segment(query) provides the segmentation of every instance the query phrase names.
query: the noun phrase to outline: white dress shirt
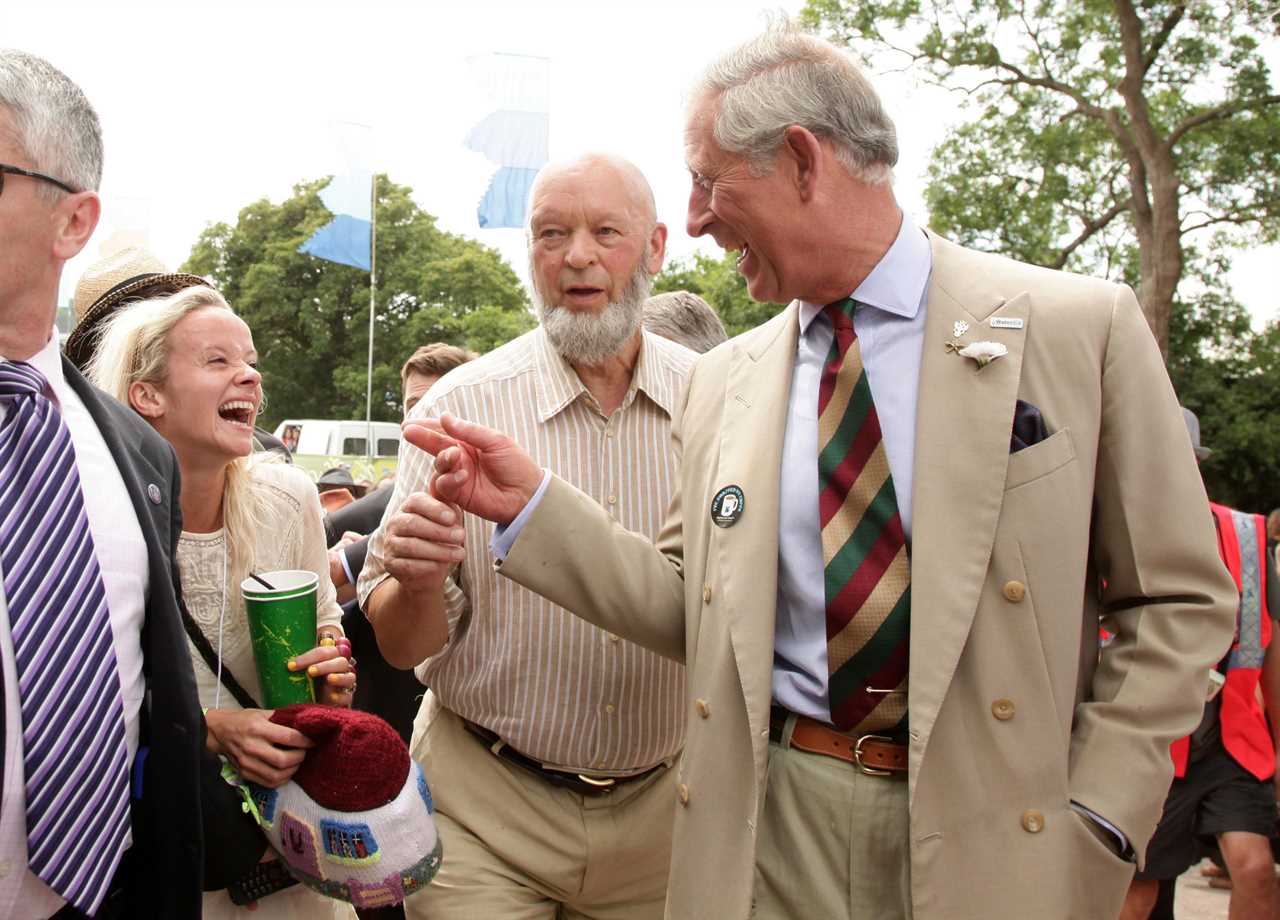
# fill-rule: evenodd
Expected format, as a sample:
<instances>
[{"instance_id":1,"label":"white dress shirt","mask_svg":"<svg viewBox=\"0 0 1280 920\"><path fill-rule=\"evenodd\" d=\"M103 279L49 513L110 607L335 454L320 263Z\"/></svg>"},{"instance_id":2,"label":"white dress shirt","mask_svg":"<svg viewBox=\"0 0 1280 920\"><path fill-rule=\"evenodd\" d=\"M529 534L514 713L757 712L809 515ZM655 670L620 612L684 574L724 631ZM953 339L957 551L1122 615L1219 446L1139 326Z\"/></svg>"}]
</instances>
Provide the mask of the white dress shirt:
<instances>
[{"instance_id":1,"label":"white dress shirt","mask_svg":"<svg viewBox=\"0 0 1280 920\"><path fill-rule=\"evenodd\" d=\"M141 637L148 586L148 557L144 538L125 484L103 438L86 407L64 379L56 335L39 353L26 360L47 378L51 396L68 426L77 460L88 519L105 588L122 691L129 761L133 762L139 738L139 714L145 691ZM57 912L65 903L27 868L27 842L21 708L8 610L0 572L0 665L3 669L5 718L3 757L3 799L0 805L0 917L45 918ZM8 410L0 406L0 420Z\"/></svg>"},{"instance_id":2,"label":"white dress shirt","mask_svg":"<svg viewBox=\"0 0 1280 920\"><path fill-rule=\"evenodd\" d=\"M781 467L779 531L779 564L772 689L774 700L792 711L829 723L826 606L818 496L818 394L822 371L833 341L834 329L822 306L801 301L799 313L800 331L791 385ZM853 321L880 425L908 547L911 539L912 482L917 398L925 326L927 286L933 260L928 238L904 212L899 234L887 253L851 295L860 304Z\"/></svg>"}]
</instances>

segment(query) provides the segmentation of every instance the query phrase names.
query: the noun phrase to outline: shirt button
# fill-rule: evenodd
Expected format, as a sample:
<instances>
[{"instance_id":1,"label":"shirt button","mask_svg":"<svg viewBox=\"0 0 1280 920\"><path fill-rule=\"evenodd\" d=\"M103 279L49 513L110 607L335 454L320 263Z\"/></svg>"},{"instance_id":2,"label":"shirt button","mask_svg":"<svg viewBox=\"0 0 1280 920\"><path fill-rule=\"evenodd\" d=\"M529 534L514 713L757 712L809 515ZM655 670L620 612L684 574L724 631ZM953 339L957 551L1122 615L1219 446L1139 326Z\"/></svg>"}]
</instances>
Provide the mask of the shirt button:
<instances>
[{"instance_id":1,"label":"shirt button","mask_svg":"<svg viewBox=\"0 0 1280 920\"><path fill-rule=\"evenodd\" d=\"M605 707L605 711L609 714L613 714L616 708L614 704L608 703Z\"/></svg>"},{"instance_id":2,"label":"shirt button","mask_svg":"<svg viewBox=\"0 0 1280 920\"><path fill-rule=\"evenodd\" d=\"M605 436L608 438L614 438L614 431L611 429L605 429Z\"/></svg>"},{"instance_id":3,"label":"shirt button","mask_svg":"<svg viewBox=\"0 0 1280 920\"><path fill-rule=\"evenodd\" d=\"M614 634L610 633L609 632L608 636L610 643L616 643L620 641L620 637Z\"/></svg>"},{"instance_id":4,"label":"shirt button","mask_svg":"<svg viewBox=\"0 0 1280 920\"><path fill-rule=\"evenodd\" d=\"M703 595L703 600L705 604L710 604L712 597L712 588L708 585L704 587Z\"/></svg>"},{"instance_id":5,"label":"shirt button","mask_svg":"<svg viewBox=\"0 0 1280 920\"><path fill-rule=\"evenodd\" d=\"M595 764L597 769L603 769L606 767L606 763L603 761L599 761Z\"/></svg>"},{"instance_id":6,"label":"shirt button","mask_svg":"<svg viewBox=\"0 0 1280 920\"><path fill-rule=\"evenodd\" d=\"M1026 810L1021 817L1021 823L1025 831L1029 833L1038 833L1043 830L1045 822L1043 814L1036 810Z\"/></svg>"},{"instance_id":7,"label":"shirt button","mask_svg":"<svg viewBox=\"0 0 1280 920\"><path fill-rule=\"evenodd\" d=\"M610 494L607 499L608 503L612 505L616 504L617 500L616 495Z\"/></svg>"},{"instance_id":8,"label":"shirt button","mask_svg":"<svg viewBox=\"0 0 1280 920\"><path fill-rule=\"evenodd\" d=\"M12 869L12 862L8 859L0 859L0 879L8 878Z\"/></svg>"},{"instance_id":9,"label":"shirt button","mask_svg":"<svg viewBox=\"0 0 1280 920\"><path fill-rule=\"evenodd\" d=\"M680 783L677 788L679 802L683 806L687 807L690 797L690 791L688 785L683 783Z\"/></svg>"},{"instance_id":10,"label":"shirt button","mask_svg":"<svg viewBox=\"0 0 1280 920\"><path fill-rule=\"evenodd\" d=\"M705 719L709 718L710 713L710 709L708 701L704 699L697 699L695 703L697 711L702 718Z\"/></svg>"},{"instance_id":11,"label":"shirt button","mask_svg":"<svg viewBox=\"0 0 1280 920\"><path fill-rule=\"evenodd\" d=\"M1015 711L1015 706L1012 700L1005 698L1000 698L993 702L991 708L992 713L996 719L1003 721L1007 721L1013 718Z\"/></svg>"},{"instance_id":12,"label":"shirt button","mask_svg":"<svg viewBox=\"0 0 1280 920\"><path fill-rule=\"evenodd\" d=\"M1002 590L1005 598L1012 603L1020 603L1024 598L1026 593L1026 589L1024 584L1016 580L1012 580L1005 583Z\"/></svg>"}]
</instances>

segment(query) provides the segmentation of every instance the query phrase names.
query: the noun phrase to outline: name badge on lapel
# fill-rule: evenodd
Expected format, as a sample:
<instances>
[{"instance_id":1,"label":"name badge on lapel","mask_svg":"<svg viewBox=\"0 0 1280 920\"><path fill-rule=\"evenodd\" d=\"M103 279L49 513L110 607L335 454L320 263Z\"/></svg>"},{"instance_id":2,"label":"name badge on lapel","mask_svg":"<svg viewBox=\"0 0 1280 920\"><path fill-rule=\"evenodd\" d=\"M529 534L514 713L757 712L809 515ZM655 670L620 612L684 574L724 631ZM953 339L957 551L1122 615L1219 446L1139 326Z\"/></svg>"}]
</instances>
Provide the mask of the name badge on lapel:
<instances>
[{"instance_id":1,"label":"name badge on lapel","mask_svg":"<svg viewBox=\"0 0 1280 920\"><path fill-rule=\"evenodd\" d=\"M730 485L719 490L714 497L710 509L711 518L716 525L723 528L729 527L736 523L742 515L745 509L745 498L742 489L736 485Z\"/></svg>"}]
</instances>

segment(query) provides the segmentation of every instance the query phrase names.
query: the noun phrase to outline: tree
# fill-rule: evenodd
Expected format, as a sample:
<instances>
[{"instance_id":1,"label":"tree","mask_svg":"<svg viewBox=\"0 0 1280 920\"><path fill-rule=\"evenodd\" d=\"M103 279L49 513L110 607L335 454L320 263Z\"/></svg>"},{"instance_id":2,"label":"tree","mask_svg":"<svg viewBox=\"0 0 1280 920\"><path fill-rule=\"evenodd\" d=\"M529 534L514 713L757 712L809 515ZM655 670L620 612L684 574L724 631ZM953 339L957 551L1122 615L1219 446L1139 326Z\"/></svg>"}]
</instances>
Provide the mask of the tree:
<instances>
[{"instance_id":1,"label":"tree","mask_svg":"<svg viewBox=\"0 0 1280 920\"><path fill-rule=\"evenodd\" d=\"M1024 261L1094 273L1136 283L1145 315L1166 354L1179 285L1187 275L1186 249L1196 233L1213 232L1216 244L1255 244L1280 239L1280 101L1259 46L1280 28L1274 3L1260 0L808 0L802 18L839 40L897 54L928 79L965 92L978 117L950 132L934 153L927 194L932 226L968 245L1006 253Z\"/></svg>"},{"instance_id":2,"label":"tree","mask_svg":"<svg viewBox=\"0 0 1280 920\"><path fill-rule=\"evenodd\" d=\"M253 331L269 399L264 415L273 422L288 417L364 418L369 314L369 273L297 252L298 246L332 217L317 195L328 179L296 185L292 197L277 205L263 198L243 208L235 225L215 224L203 231L183 269L209 277ZM533 327L527 299L515 274L494 249L438 229L435 219L412 201L409 188L378 178L376 263L377 273L373 385L375 419L399 419L400 365L416 347L432 341L445 341L484 351Z\"/></svg>"},{"instance_id":3,"label":"tree","mask_svg":"<svg viewBox=\"0 0 1280 920\"><path fill-rule=\"evenodd\" d=\"M782 307L777 304L755 302L748 294L745 280L736 267L737 252L726 252L720 259L697 253L687 259L675 259L654 279L654 293L678 290L687 290L702 297L716 310L731 337L753 328L776 314Z\"/></svg>"}]
</instances>

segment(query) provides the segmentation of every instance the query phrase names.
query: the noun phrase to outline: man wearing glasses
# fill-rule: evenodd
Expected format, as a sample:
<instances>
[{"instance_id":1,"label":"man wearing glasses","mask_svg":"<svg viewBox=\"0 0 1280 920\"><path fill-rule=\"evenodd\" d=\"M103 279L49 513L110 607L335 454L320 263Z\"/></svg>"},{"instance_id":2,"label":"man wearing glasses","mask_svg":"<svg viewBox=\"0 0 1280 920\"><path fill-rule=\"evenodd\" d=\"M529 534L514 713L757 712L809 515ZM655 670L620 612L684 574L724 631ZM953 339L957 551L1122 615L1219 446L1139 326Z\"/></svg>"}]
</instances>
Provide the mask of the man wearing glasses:
<instances>
[{"instance_id":1,"label":"man wearing glasses","mask_svg":"<svg viewBox=\"0 0 1280 920\"><path fill-rule=\"evenodd\" d=\"M89 240L99 219L102 146L98 117L77 86L46 62L23 52L0 49L0 812L0 868L0 909L0 917L198 917L203 873L214 886L222 866L205 873L203 841L220 815L230 822L219 831L241 837L216 848L250 862L224 869L241 875L263 851L251 825L200 795L224 791L216 758L204 752L205 733L180 620L173 555L181 528L177 465L171 448L131 411L93 389L59 351L53 326L61 271Z\"/></svg>"}]
</instances>

